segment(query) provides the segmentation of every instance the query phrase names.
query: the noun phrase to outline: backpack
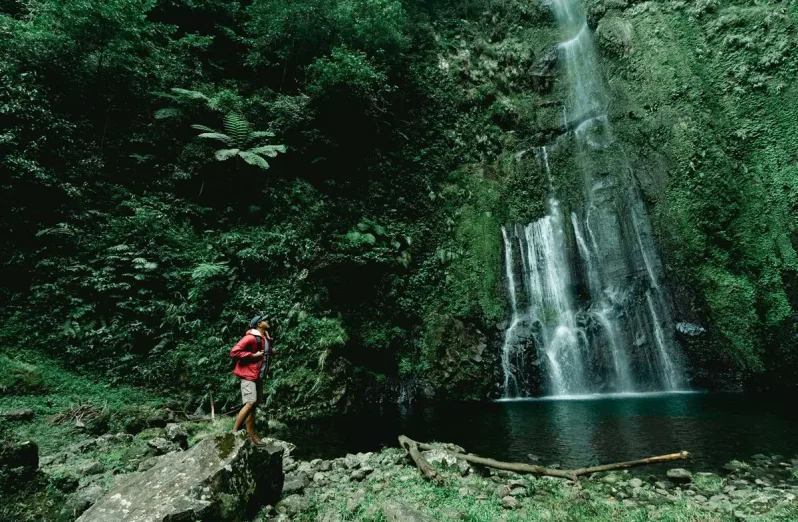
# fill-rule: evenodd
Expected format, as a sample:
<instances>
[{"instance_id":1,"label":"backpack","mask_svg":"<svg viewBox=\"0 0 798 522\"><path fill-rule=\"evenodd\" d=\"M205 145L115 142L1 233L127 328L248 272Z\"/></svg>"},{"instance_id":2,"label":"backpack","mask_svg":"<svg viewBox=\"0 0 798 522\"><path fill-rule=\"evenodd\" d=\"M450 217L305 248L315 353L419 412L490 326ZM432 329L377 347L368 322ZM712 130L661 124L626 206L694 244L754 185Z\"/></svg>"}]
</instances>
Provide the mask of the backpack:
<instances>
[{"instance_id":1,"label":"backpack","mask_svg":"<svg viewBox=\"0 0 798 522\"><path fill-rule=\"evenodd\" d=\"M264 351L264 364L261 370L261 377L265 374L264 367L268 372L272 342L264 337L255 335L248 332L244 336L249 335L255 337L257 347L254 352ZM238 361L239 360L231 357L229 367L230 371L234 370Z\"/></svg>"}]
</instances>

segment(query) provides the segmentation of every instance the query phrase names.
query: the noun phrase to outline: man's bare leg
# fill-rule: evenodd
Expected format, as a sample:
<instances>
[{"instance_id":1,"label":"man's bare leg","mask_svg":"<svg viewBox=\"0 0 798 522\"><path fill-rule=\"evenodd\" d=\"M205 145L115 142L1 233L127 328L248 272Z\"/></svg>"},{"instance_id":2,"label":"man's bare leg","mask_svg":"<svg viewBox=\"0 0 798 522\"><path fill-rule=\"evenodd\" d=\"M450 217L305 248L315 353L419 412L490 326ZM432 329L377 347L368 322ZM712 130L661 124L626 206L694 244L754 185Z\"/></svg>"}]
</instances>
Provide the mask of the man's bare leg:
<instances>
[{"instance_id":1,"label":"man's bare leg","mask_svg":"<svg viewBox=\"0 0 798 522\"><path fill-rule=\"evenodd\" d=\"M246 420L246 426L247 432L250 438L254 442L260 441L256 433L255 428L256 413L256 409L253 405Z\"/></svg>"},{"instance_id":2,"label":"man's bare leg","mask_svg":"<svg viewBox=\"0 0 798 522\"><path fill-rule=\"evenodd\" d=\"M251 416L253 420L253 431L254 429L254 414L250 415L251 411L253 414L254 404L253 402L247 402L244 406L240 411L237 417L234 425L233 432L239 431L244 423L247 422L247 428L249 433L249 424L248 420Z\"/></svg>"}]
</instances>

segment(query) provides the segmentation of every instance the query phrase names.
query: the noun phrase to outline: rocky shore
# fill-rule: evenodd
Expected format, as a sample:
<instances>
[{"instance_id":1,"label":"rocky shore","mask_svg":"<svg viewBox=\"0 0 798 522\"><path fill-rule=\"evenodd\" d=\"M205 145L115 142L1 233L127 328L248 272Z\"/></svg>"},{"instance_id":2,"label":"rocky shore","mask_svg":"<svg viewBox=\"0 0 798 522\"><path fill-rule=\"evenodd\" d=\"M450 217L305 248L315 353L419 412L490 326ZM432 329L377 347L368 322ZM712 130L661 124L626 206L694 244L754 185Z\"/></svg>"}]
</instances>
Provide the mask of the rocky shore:
<instances>
[{"instance_id":1,"label":"rocky shore","mask_svg":"<svg viewBox=\"0 0 798 522\"><path fill-rule=\"evenodd\" d=\"M721 473L693 472L683 468L649 468L643 470L597 473L576 483L552 477L538 477L475 467L440 450L424 451L425 458L444 474L443 485L435 485L425 482L401 449L387 448L377 453L361 453L331 460L295 461L290 455L284 458L285 482L282 499L275 507L264 507L258 521L281 522L292 520L316 520L320 522L335 522L347 520L387 521L476 520L510 521L533 520L683 520L798 521L798 457L754 455L749 462L730 461ZM442 449L463 450L452 445L441 445Z\"/></svg>"},{"instance_id":2,"label":"rocky shore","mask_svg":"<svg viewBox=\"0 0 798 522\"><path fill-rule=\"evenodd\" d=\"M626 471L597 473L575 482L557 478L523 475L476 466L453 457L444 450L464 451L446 443L422 454L440 472L441 480L437 485L424 480L402 449L385 448L378 452L352 454L330 460L295 460L293 443L270 438L271 446L264 450L252 446L242 435L232 438L226 425L166 423L163 427L148 427L136 434L114 433L84 440L40 457L33 441L5 445L0 455L0 471L13 500L56 504L55 517L43 516L41 520L102 520L95 515L109 509L109 497L129 496L142 504L150 503L147 491L165 480L170 473L180 477L182 489L163 486L151 502L181 508L189 504L193 519L210 520L224 512L227 520L266 522L309 521L327 522L360 521L567 521L761 521L798 521L798 456L755 455L744 461L731 461L715 473L660 465ZM23 483L39 484L39 489L24 490ZM184 475L191 475L194 481L186 481Z\"/></svg>"}]
</instances>

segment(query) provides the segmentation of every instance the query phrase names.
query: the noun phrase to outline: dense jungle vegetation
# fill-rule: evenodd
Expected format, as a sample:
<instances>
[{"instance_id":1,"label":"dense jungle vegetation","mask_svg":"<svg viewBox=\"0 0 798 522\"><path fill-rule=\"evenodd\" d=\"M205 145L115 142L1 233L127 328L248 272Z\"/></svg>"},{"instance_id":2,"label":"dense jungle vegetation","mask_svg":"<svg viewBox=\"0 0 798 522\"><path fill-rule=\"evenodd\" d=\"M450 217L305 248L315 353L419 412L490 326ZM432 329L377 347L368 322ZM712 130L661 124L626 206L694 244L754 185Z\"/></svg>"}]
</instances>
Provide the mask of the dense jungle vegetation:
<instances>
[{"instance_id":1,"label":"dense jungle vegetation","mask_svg":"<svg viewBox=\"0 0 798 522\"><path fill-rule=\"evenodd\" d=\"M308 417L414 391L418 397L473 399L497 394L499 367L496 354L506 311L502 282L501 224L532 221L544 214L547 187L539 166L522 162L523 151L549 143L560 133L561 98L551 51L558 38L549 10L539 2L419 0L106 0L0 0L0 169L2 198L0 390L4 393L38 393L49 385L35 370L38 359L55 359L108 383L144 386L178 398L192 411L213 391L223 404L238 404L227 354L256 312L272 316L279 355L268 387L272 410L288 417ZM649 206L669 281L675 319L699 323L708 333L682 341L699 386L791 387L798 383L798 159L795 2L719 0L681 1L593 0L588 6L614 102L611 116ZM560 167L556 181L566 187L574 173Z\"/></svg>"}]
</instances>

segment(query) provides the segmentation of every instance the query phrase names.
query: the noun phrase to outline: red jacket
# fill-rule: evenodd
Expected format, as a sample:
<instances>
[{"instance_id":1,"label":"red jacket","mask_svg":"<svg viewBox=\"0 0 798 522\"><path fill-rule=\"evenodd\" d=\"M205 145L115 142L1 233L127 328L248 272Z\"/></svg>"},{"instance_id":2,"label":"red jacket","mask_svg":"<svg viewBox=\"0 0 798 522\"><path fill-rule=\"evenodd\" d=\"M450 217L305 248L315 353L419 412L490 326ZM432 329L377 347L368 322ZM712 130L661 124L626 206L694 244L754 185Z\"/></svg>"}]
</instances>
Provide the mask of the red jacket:
<instances>
[{"instance_id":1,"label":"red jacket","mask_svg":"<svg viewBox=\"0 0 798 522\"><path fill-rule=\"evenodd\" d=\"M254 353L264 350L264 344L259 331L253 328L233 347L230 353L231 358L237 359L233 374L242 379L253 381L257 381L261 376L261 371L263 364L267 362L267 358L273 353L273 350L265 349L268 354L265 358L255 360L250 356ZM267 332L266 339L269 345L271 345L271 340Z\"/></svg>"}]
</instances>

